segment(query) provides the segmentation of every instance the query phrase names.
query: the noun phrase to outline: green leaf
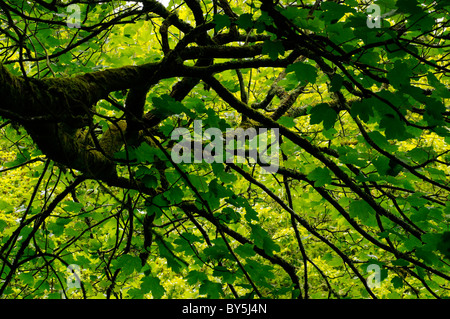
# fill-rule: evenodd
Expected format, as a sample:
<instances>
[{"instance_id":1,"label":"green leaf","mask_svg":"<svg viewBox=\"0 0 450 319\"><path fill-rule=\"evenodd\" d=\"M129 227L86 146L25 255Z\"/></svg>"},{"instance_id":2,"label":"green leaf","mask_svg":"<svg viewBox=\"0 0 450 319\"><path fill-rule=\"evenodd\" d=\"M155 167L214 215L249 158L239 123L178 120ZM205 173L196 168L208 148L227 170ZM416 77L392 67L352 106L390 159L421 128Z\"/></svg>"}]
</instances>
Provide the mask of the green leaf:
<instances>
[{"instance_id":1,"label":"green leaf","mask_svg":"<svg viewBox=\"0 0 450 319\"><path fill-rule=\"evenodd\" d=\"M383 156L379 156L379 157L373 160L372 162L375 167L376 168L378 173L383 176L387 174L387 172L390 168L389 164L389 160L388 158Z\"/></svg>"},{"instance_id":2,"label":"green leaf","mask_svg":"<svg viewBox=\"0 0 450 319\"><path fill-rule=\"evenodd\" d=\"M375 4L379 5L383 11L383 12L396 8L395 4L397 0L375 0Z\"/></svg>"},{"instance_id":3,"label":"green leaf","mask_svg":"<svg viewBox=\"0 0 450 319\"><path fill-rule=\"evenodd\" d=\"M323 136L327 139L329 140L333 140L335 136L338 132L333 126L332 128L328 129L322 131Z\"/></svg>"},{"instance_id":4,"label":"green leaf","mask_svg":"<svg viewBox=\"0 0 450 319\"><path fill-rule=\"evenodd\" d=\"M442 170L431 167L427 167L425 170L429 173L434 180L441 182L445 182L446 180L446 173Z\"/></svg>"},{"instance_id":5,"label":"green leaf","mask_svg":"<svg viewBox=\"0 0 450 319\"><path fill-rule=\"evenodd\" d=\"M214 299L218 299L222 294L223 296L222 286L220 283L216 283L208 280L204 280L199 289L199 293L202 294L206 294L209 298Z\"/></svg>"},{"instance_id":6,"label":"green leaf","mask_svg":"<svg viewBox=\"0 0 450 319\"><path fill-rule=\"evenodd\" d=\"M412 160L417 163L421 163L426 161L428 160L430 156L429 155L424 149L419 147L415 147L414 149L408 151L407 153L408 155L411 159Z\"/></svg>"},{"instance_id":7,"label":"green leaf","mask_svg":"<svg viewBox=\"0 0 450 319\"><path fill-rule=\"evenodd\" d=\"M8 227L8 223L6 221L2 220L0 220L0 232L3 232L5 228L6 229Z\"/></svg>"},{"instance_id":8,"label":"green leaf","mask_svg":"<svg viewBox=\"0 0 450 319\"><path fill-rule=\"evenodd\" d=\"M155 148L146 143L142 143L138 148L134 148L134 154L136 158L136 159L139 163L152 162L155 160L155 156L158 152L159 151ZM145 173L142 170L141 173Z\"/></svg>"},{"instance_id":9,"label":"green leaf","mask_svg":"<svg viewBox=\"0 0 450 319\"><path fill-rule=\"evenodd\" d=\"M184 196L184 193L181 188L174 186L175 187L171 187L165 194L166 198L173 204L179 204L182 200Z\"/></svg>"},{"instance_id":10,"label":"green leaf","mask_svg":"<svg viewBox=\"0 0 450 319\"><path fill-rule=\"evenodd\" d=\"M256 255L256 253L254 250L252 245L248 243L246 243L244 244L239 246L234 250L235 252L236 253L243 258L247 258L252 257Z\"/></svg>"},{"instance_id":11,"label":"green leaf","mask_svg":"<svg viewBox=\"0 0 450 319\"><path fill-rule=\"evenodd\" d=\"M211 166L216 177L222 182L226 184L235 182L237 178L236 177L233 173L226 172L222 163L211 163Z\"/></svg>"},{"instance_id":12,"label":"green leaf","mask_svg":"<svg viewBox=\"0 0 450 319\"><path fill-rule=\"evenodd\" d=\"M350 111L353 117L359 116L360 119L365 122L369 122L370 117L374 117L373 107L371 102L373 98L368 98L370 99L364 99L361 101L357 101L352 104Z\"/></svg>"},{"instance_id":13,"label":"green leaf","mask_svg":"<svg viewBox=\"0 0 450 319\"><path fill-rule=\"evenodd\" d=\"M81 203L80 203L72 201L66 201L63 203L63 207L65 211L70 212L80 212L80 210L85 206Z\"/></svg>"},{"instance_id":14,"label":"green leaf","mask_svg":"<svg viewBox=\"0 0 450 319\"><path fill-rule=\"evenodd\" d=\"M223 198L228 197L234 195L234 193L230 190L222 185L221 184L217 178L215 178L209 183L209 187L210 193L219 198Z\"/></svg>"},{"instance_id":15,"label":"green leaf","mask_svg":"<svg viewBox=\"0 0 450 319\"><path fill-rule=\"evenodd\" d=\"M240 88L239 83L233 80L223 80L222 83L223 86L227 88L230 92L235 93L240 91ZM215 124L217 119L215 117L216 114L210 114L212 115L211 118L207 118L211 121L211 127L218 126ZM207 113L208 111L209 110L204 111Z\"/></svg>"},{"instance_id":16,"label":"green leaf","mask_svg":"<svg viewBox=\"0 0 450 319\"><path fill-rule=\"evenodd\" d=\"M175 114L179 114L187 111L186 107L180 102L175 100L174 98L167 94L162 94L164 95L153 97L152 100L153 105L155 108L155 114L162 116L160 117L165 117L170 116Z\"/></svg>"},{"instance_id":17,"label":"green leaf","mask_svg":"<svg viewBox=\"0 0 450 319\"><path fill-rule=\"evenodd\" d=\"M393 265L398 266L405 267L409 266L410 263L407 261L403 259L399 258L400 259L397 259L393 261L392 262Z\"/></svg>"},{"instance_id":18,"label":"green leaf","mask_svg":"<svg viewBox=\"0 0 450 319\"><path fill-rule=\"evenodd\" d=\"M407 28L409 27L409 30L418 30L424 33L429 33L427 32L433 31L432 30L436 24L436 21L432 16L428 15L424 16L420 14L414 19L416 21L408 21Z\"/></svg>"},{"instance_id":19,"label":"green leaf","mask_svg":"<svg viewBox=\"0 0 450 319\"><path fill-rule=\"evenodd\" d=\"M436 95L437 99L438 97L443 98L450 98L450 91L444 84L439 81L433 73L429 72L428 72L427 76L428 82L431 85L436 89L432 93Z\"/></svg>"},{"instance_id":20,"label":"green leaf","mask_svg":"<svg viewBox=\"0 0 450 319\"><path fill-rule=\"evenodd\" d=\"M189 174L189 179L193 186L200 192L206 192L209 190L208 186L209 182L206 177L202 176L195 175L191 174L190 176Z\"/></svg>"},{"instance_id":21,"label":"green leaf","mask_svg":"<svg viewBox=\"0 0 450 319\"><path fill-rule=\"evenodd\" d=\"M394 64L394 68L390 71L388 72L387 77L388 78L390 83L394 88L399 89L403 87L401 86L409 86L410 82L410 77L412 76L412 72L410 67L409 67L407 63L403 62L400 60L396 60Z\"/></svg>"},{"instance_id":22,"label":"green leaf","mask_svg":"<svg viewBox=\"0 0 450 319\"><path fill-rule=\"evenodd\" d=\"M188 232L183 232L180 237L179 237L172 242L177 246L177 251L181 252L182 250L186 255L195 256L196 252L197 251L193 251L193 249L192 244L196 243L200 243L202 241L201 238L195 235Z\"/></svg>"},{"instance_id":23,"label":"green leaf","mask_svg":"<svg viewBox=\"0 0 450 319\"><path fill-rule=\"evenodd\" d=\"M351 7L358 6L358 2L355 0L345 0L345 2L344 0L345 4Z\"/></svg>"},{"instance_id":24,"label":"green leaf","mask_svg":"<svg viewBox=\"0 0 450 319\"><path fill-rule=\"evenodd\" d=\"M285 6L287 7L281 10L280 10L285 17L294 22L297 22L297 20L306 19L308 14L308 11L304 9L298 7L292 6Z\"/></svg>"},{"instance_id":25,"label":"green leaf","mask_svg":"<svg viewBox=\"0 0 450 319\"><path fill-rule=\"evenodd\" d=\"M364 29L366 30L364 30L367 34L367 16L365 13L361 12L360 13L356 13L351 16L347 19L346 20L344 24L344 27L349 28L353 28L356 36L359 36L359 33Z\"/></svg>"},{"instance_id":26,"label":"green leaf","mask_svg":"<svg viewBox=\"0 0 450 319\"><path fill-rule=\"evenodd\" d=\"M436 5L436 9L440 9L445 8L450 9L450 2L449 4L447 0L438 0Z\"/></svg>"},{"instance_id":27,"label":"green leaf","mask_svg":"<svg viewBox=\"0 0 450 319\"><path fill-rule=\"evenodd\" d=\"M215 23L215 30L218 31L226 27L229 27L231 24L230 17L224 14L215 14L213 18L213 22Z\"/></svg>"},{"instance_id":28,"label":"green leaf","mask_svg":"<svg viewBox=\"0 0 450 319\"><path fill-rule=\"evenodd\" d=\"M412 210L413 214L411 215L411 219L413 222L417 222L426 221L428 217L429 210L425 207L422 207L416 210L414 209Z\"/></svg>"},{"instance_id":29,"label":"green leaf","mask_svg":"<svg viewBox=\"0 0 450 319\"><path fill-rule=\"evenodd\" d=\"M324 168L318 167L311 172L307 175L308 179L315 181L314 184L315 187L319 187L323 186L332 182L332 176L331 178L330 172L328 168Z\"/></svg>"},{"instance_id":30,"label":"green leaf","mask_svg":"<svg viewBox=\"0 0 450 319\"><path fill-rule=\"evenodd\" d=\"M417 0L397 0L396 5L397 8L402 12L406 13L417 14L423 12L421 8L420 9L419 4Z\"/></svg>"},{"instance_id":31,"label":"green leaf","mask_svg":"<svg viewBox=\"0 0 450 319\"><path fill-rule=\"evenodd\" d=\"M368 220L371 216L372 215L374 215L374 211L373 209L366 201L362 200L355 200L350 203L349 208L349 213L352 218L358 217L357 218L361 219L363 222Z\"/></svg>"},{"instance_id":32,"label":"green leaf","mask_svg":"<svg viewBox=\"0 0 450 319\"><path fill-rule=\"evenodd\" d=\"M262 50L262 54L264 54L269 55L270 59L275 60L277 60L279 55L283 55L285 51L283 44L279 41L265 40L263 44Z\"/></svg>"},{"instance_id":33,"label":"green leaf","mask_svg":"<svg viewBox=\"0 0 450 319\"><path fill-rule=\"evenodd\" d=\"M431 265L435 264L435 263L439 262L439 260L437 256L432 251L427 249L428 248L417 248L415 251L415 256L423 260L426 264Z\"/></svg>"},{"instance_id":34,"label":"green leaf","mask_svg":"<svg viewBox=\"0 0 450 319\"><path fill-rule=\"evenodd\" d=\"M134 271L139 271L142 267L140 258L138 257L127 254L123 255L118 258L115 267L120 268L122 273L127 275L131 275Z\"/></svg>"},{"instance_id":35,"label":"green leaf","mask_svg":"<svg viewBox=\"0 0 450 319\"><path fill-rule=\"evenodd\" d=\"M275 277L274 273L272 272L273 268L267 265L261 263L257 261L250 259L246 263L245 268L249 274L255 281L255 283L256 283L268 288L272 285L266 280L270 279L274 279Z\"/></svg>"},{"instance_id":36,"label":"green leaf","mask_svg":"<svg viewBox=\"0 0 450 319\"><path fill-rule=\"evenodd\" d=\"M152 188L156 188L158 185L159 172L157 170L153 169L149 169L149 168L144 166L140 166L137 170L135 174L136 174L136 178L140 179L144 184L147 187Z\"/></svg>"},{"instance_id":37,"label":"green leaf","mask_svg":"<svg viewBox=\"0 0 450 319\"><path fill-rule=\"evenodd\" d=\"M259 220L258 213L253 208L248 205L244 205L246 206L245 208L246 212L245 215L245 219L249 222L251 222L253 220L257 221Z\"/></svg>"},{"instance_id":38,"label":"green leaf","mask_svg":"<svg viewBox=\"0 0 450 319\"><path fill-rule=\"evenodd\" d=\"M299 82L295 73L290 72L292 73L288 73L280 82L279 80L279 85L283 87L286 91L289 91L294 89L298 86Z\"/></svg>"},{"instance_id":39,"label":"green leaf","mask_svg":"<svg viewBox=\"0 0 450 319\"><path fill-rule=\"evenodd\" d=\"M266 27L266 26L270 26L273 24L273 20L271 16L266 12L265 11L261 11L261 15L260 16L255 23L255 26L257 33L261 33L265 31Z\"/></svg>"},{"instance_id":40,"label":"green leaf","mask_svg":"<svg viewBox=\"0 0 450 319\"><path fill-rule=\"evenodd\" d=\"M374 132L369 132L368 135L373 142L379 147L389 152L394 152L397 148L398 147L394 144L391 145L388 141L384 135L383 135L378 131L372 131Z\"/></svg>"},{"instance_id":41,"label":"green leaf","mask_svg":"<svg viewBox=\"0 0 450 319\"><path fill-rule=\"evenodd\" d=\"M155 242L157 243L158 249L161 257L163 257L167 260L167 264L175 273L179 273L184 266L178 261L172 252L174 249L172 245L168 242L163 243L161 239L157 238L155 238Z\"/></svg>"},{"instance_id":42,"label":"green leaf","mask_svg":"<svg viewBox=\"0 0 450 319\"><path fill-rule=\"evenodd\" d=\"M34 278L32 273L28 272L24 273L22 273L17 277L26 285L32 285L34 282Z\"/></svg>"},{"instance_id":43,"label":"green leaf","mask_svg":"<svg viewBox=\"0 0 450 319\"><path fill-rule=\"evenodd\" d=\"M63 234L65 228L65 224L66 225L71 222L71 219L59 218L55 221L57 222L49 223L48 228L55 236L59 236L59 235Z\"/></svg>"},{"instance_id":44,"label":"green leaf","mask_svg":"<svg viewBox=\"0 0 450 319\"><path fill-rule=\"evenodd\" d=\"M295 127L296 123L295 124L295 119L291 117L286 116L282 116L277 122L282 125L288 128L292 128Z\"/></svg>"},{"instance_id":45,"label":"green leaf","mask_svg":"<svg viewBox=\"0 0 450 319\"><path fill-rule=\"evenodd\" d=\"M387 175L394 176L394 177L398 175L403 169L403 167L397 162L391 159L390 159L388 164L389 166L388 170L386 172Z\"/></svg>"},{"instance_id":46,"label":"green leaf","mask_svg":"<svg viewBox=\"0 0 450 319\"><path fill-rule=\"evenodd\" d=\"M442 233L437 244L437 248L446 258L450 259L450 233L449 231L445 231L447 232Z\"/></svg>"},{"instance_id":47,"label":"green leaf","mask_svg":"<svg viewBox=\"0 0 450 319\"><path fill-rule=\"evenodd\" d=\"M164 195L165 194L159 194L157 195L151 199L151 203L155 204L155 205L160 207L169 206L170 203L167 200ZM156 206L152 206L152 208L154 207ZM150 205L149 206L150 208Z\"/></svg>"},{"instance_id":48,"label":"green leaf","mask_svg":"<svg viewBox=\"0 0 450 319\"><path fill-rule=\"evenodd\" d=\"M338 153L339 151L341 161L346 164L351 164L355 165L359 167L365 167L367 163L362 153L361 155L357 150L347 146L345 147L339 147L338 149Z\"/></svg>"},{"instance_id":49,"label":"green leaf","mask_svg":"<svg viewBox=\"0 0 450 319\"><path fill-rule=\"evenodd\" d=\"M208 277L205 273L205 272L194 270L193 270L189 272L187 276L187 282L191 285L193 285L199 282L203 282L203 281L208 279Z\"/></svg>"},{"instance_id":50,"label":"green leaf","mask_svg":"<svg viewBox=\"0 0 450 319\"><path fill-rule=\"evenodd\" d=\"M403 242L405 246L406 249L411 250L416 249L414 248L420 247L422 246L422 242L418 239L415 237L412 236Z\"/></svg>"},{"instance_id":51,"label":"green leaf","mask_svg":"<svg viewBox=\"0 0 450 319\"><path fill-rule=\"evenodd\" d=\"M251 238L255 240L254 241L255 245L263 249L269 256L273 256L273 252L276 251L280 251L280 247L276 244L274 242L267 231L265 230L257 224L250 224L251 230L252 228L252 233Z\"/></svg>"},{"instance_id":52,"label":"green leaf","mask_svg":"<svg viewBox=\"0 0 450 319\"><path fill-rule=\"evenodd\" d=\"M213 276L221 278L221 283L223 283L232 284L235 280L237 275L229 271L226 267L221 266L217 266L214 268L213 275Z\"/></svg>"},{"instance_id":53,"label":"green leaf","mask_svg":"<svg viewBox=\"0 0 450 319\"><path fill-rule=\"evenodd\" d=\"M52 299L50 300L57 299L61 299L61 293L59 292L52 292L54 293L49 293L48 295L48 299Z\"/></svg>"},{"instance_id":54,"label":"green leaf","mask_svg":"<svg viewBox=\"0 0 450 319\"><path fill-rule=\"evenodd\" d=\"M254 26L252 25L254 24L252 19L253 15L248 13L245 13L240 15L236 22L239 28L244 29L248 29Z\"/></svg>"},{"instance_id":55,"label":"green leaf","mask_svg":"<svg viewBox=\"0 0 450 319\"><path fill-rule=\"evenodd\" d=\"M302 62L295 62L297 63L290 64L286 69L286 73L294 72L299 82L303 85L305 85L309 83L313 84L316 82L317 74L317 69L313 66L309 64Z\"/></svg>"},{"instance_id":56,"label":"green leaf","mask_svg":"<svg viewBox=\"0 0 450 319\"><path fill-rule=\"evenodd\" d=\"M0 212L3 214L11 213L13 210L13 206L9 203L1 199L0 200Z\"/></svg>"},{"instance_id":57,"label":"green leaf","mask_svg":"<svg viewBox=\"0 0 450 319\"><path fill-rule=\"evenodd\" d=\"M231 258L230 252L229 252L227 247L223 241L219 239L215 241L213 246L210 246L204 249L203 253L207 256L213 259L219 260L220 259L227 258Z\"/></svg>"},{"instance_id":58,"label":"green leaf","mask_svg":"<svg viewBox=\"0 0 450 319\"><path fill-rule=\"evenodd\" d=\"M392 283L394 288L399 289L397 288L402 288L403 286L403 279L401 277L395 276L395 277L391 279L391 283Z\"/></svg>"},{"instance_id":59,"label":"green leaf","mask_svg":"<svg viewBox=\"0 0 450 319\"><path fill-rule=\"evenodd\" d=\"M310 109L310 113L311 117L310 118L310 124L320 124L322 121L325 130L331 129L334 125L337 119L337 115L336 111L331 108L330 107L327 103L321 103Z\"/></svg>"},{"instance_id":60,"label":"green leaf","mask_svg":"<svg viewBox=\"0 0 450 319\"><path fill-rule=\"evenodd\" d=\"M325 11L323 15L324 16L324 20L331 23L335 23L340 19L347 13L351 13L356 11L352 8L346 5L342 5L334 2L328 1L321 3L321 8Z\"/></svg>"},{"instance_id":61,"label":"green leaf","mask_svg":"<svg viewBox=\"0 0 450 319\"><path fill-rule=\"evenodd\" d=\"M395 139L400 140L404 140L408 137L407 136L405 125L407 125L396 116L390 114L386 114L381 120L379 124L380 128L384 128L386 137L389 140Z\"/></svg>"},{"instance_id":62,"label":"green leaf","mask_svg":"<svg viewBox=\"0 0 450 319\"><path fill-rule=\"evenodd\" d=\"M6 167L12 167L20 165L30 160L31 158L31 156L28 150L29 149L23 149L17 156L15 160L10 162L3 163L2 165Z\"/></svg>"},{"instance_id":63,"label":"green leaf","mask_svg":"<svg viewBox=\"0 0 450 319\"><path fill-rule=\"evenodd\" d=\"M144 292L151 292L154 299L161 299L164 295L165 294L165 290L163 286L161 285L160 280L158 277L146 276L148 277L144 277L142 281L141 288Z\"/></svg>"},{"instance_id":64,"label":"green leaf","mask_svg":"<svg viewBox=\"0 0 450 319\"><path fill-rule=\"evenodd\" d=\"M230 207L226 207L221 210L223 211L214 215L221 220L226 222L229 223L235 223L239 221L241 216L240 215L239 213Z\"/></svg>"},{"instance_id":65,"label":"green leaf","mask_svg":"<svg viewBox=\"0 0 450 319\"><path fill-rule=\"evenodd\" d=\"M341 89L344 79L341 75L337 74L334 74L330 82L330 92L337 92Z\"/></svg>"},{"instance_id":66,"label":"green leaf","mask_svg":"<svg viewBox=\"0 0 450 319\"><path fill-rule=\"evenodd\" d=\"M438 125L442 123L443 121L443 114L446 110L444 103L435 99L429 99L427 104L426 105L426 111L424 115L424 119L428 122L429 125Z\"/></svg>"}]
</instances>

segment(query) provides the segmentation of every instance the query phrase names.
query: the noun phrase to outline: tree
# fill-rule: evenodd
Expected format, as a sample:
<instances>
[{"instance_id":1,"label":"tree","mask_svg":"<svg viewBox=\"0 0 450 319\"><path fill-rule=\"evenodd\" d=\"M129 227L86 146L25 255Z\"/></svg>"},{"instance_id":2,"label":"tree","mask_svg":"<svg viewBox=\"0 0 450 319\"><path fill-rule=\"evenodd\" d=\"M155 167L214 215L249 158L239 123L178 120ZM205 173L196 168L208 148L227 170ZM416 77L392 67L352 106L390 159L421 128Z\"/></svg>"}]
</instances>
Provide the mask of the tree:
<instances>
[{"instance_id":1,"label":"tree","mask_svg":"<svg viewBox=\"0 0 450 319\"><path fill-rule=\"evenodd\" d=\"M154 0L128 1L1 1L0 97L2 176L0 270L2 298L172 298L205 296L211 298L448 298L450 258L449 152L448 25L449 4L445 1L380 0L369 3L357 0L333 1L172 1L166 6Z\"/></svg>"}]
</instances>

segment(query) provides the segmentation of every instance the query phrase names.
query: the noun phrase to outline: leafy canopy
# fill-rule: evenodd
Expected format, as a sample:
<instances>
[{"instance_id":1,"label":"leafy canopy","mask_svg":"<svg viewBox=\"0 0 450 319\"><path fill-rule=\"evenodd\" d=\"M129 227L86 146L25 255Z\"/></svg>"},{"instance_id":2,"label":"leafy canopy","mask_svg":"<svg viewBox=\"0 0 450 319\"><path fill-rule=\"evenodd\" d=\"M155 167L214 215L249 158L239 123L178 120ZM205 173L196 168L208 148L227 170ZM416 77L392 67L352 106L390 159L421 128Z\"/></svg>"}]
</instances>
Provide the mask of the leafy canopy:
<instances>
[{"instance_id":1,"label":"leafy canopy","mask_svg":"<svg viewBox=\"0 0 450 319\"><path fill-rule=\"evenodd\" d=\"M373 0L381 11L380 27L369 28L368 1L350 0L331 1L211 0L172 0L164 5L154 0L128 1L0 1L0 261L0 296L7 298L449 298L450 265L449 142L449 1ZM278 129L278 139L258 133L258 154L280 150L276 170L264 171L264 163L249 156L252 145L244 140L230 144L248 150L231 161L202 161L198 156L212 140L204 137L216 127L226 136L227 129ZM175 163L171 155L182 138L171 138L178 128L190 136L184 157L188 162Z\"/></svg>"}]
</instances>

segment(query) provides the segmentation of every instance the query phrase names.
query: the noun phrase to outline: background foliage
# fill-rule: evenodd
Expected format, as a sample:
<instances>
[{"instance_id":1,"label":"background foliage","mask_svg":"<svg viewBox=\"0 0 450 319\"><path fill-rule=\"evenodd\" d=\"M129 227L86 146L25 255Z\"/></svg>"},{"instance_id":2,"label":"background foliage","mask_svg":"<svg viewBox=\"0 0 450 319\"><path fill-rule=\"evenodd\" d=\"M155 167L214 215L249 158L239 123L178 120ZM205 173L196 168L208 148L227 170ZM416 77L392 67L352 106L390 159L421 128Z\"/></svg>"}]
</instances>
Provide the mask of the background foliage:
<instances>
[{"instance_id":1,"label":"background foliage","mask_svg":"<svg viewBox=\"0 0 450 319\"><path fill-rule=\"evenodd\" d=\"M0 200L0 293L3 298L441 298L449 297L450 250L449 157L449 3L443 0L316 1L224 0L172 0L166 7L154 1L24 1L8 0L0 2L0 116L1 195ZM171 132L180 126L193 130L193 120L202 119L203 128L280 128L280 166L275 174L262 174L258 162L174 164L170 159ZM383 14L397 10L381 19L381 28L367 28L367 7L377 3ZM67 278L74 278L67 266L79 265L81 285L68 285ZM80 9L80 29L66 26L76 7ZM100 159L114 168L114 174L91 168ZM75 114L75 105L86 97L92 103ZM59 132L45 135L52 121L57 123ZM122 132L118 141L107 140L114 130ZM22 95L17 83L35 88ZM41 105L43 110L35 114L27 105ZM85 87L80 79L91 79ZM65 141L58 133L67 132Z\"/></svg>"}]
</instances>

